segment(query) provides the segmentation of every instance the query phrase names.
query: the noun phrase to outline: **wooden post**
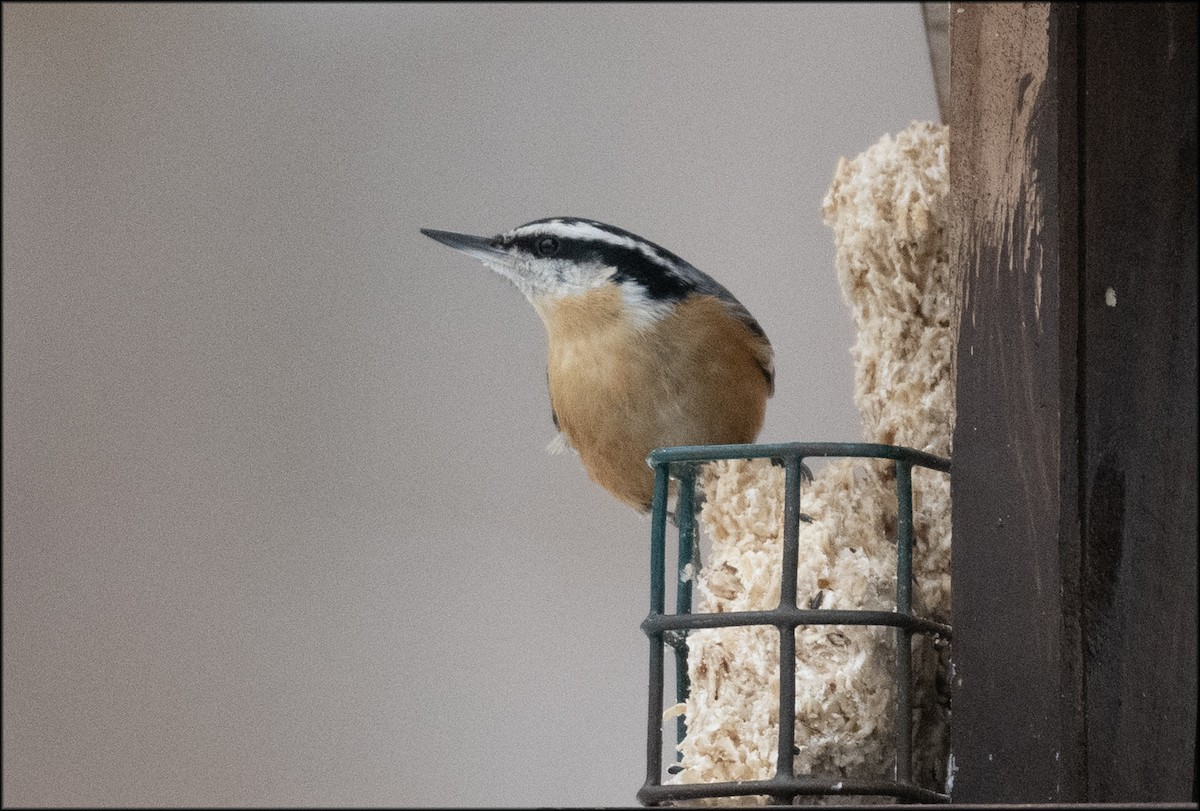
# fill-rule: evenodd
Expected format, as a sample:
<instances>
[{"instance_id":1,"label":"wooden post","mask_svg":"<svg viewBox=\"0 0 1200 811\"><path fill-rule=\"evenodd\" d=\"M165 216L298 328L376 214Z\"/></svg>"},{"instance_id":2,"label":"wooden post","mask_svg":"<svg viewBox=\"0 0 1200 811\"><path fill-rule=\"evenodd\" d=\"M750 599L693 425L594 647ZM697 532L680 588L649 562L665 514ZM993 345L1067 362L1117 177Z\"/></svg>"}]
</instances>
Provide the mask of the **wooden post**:
<instances>
[{"instance_id":1,"label":"wooden post","mask_svg":"<svg viewBox=\"0 0 1200 811\"><path fill-rule=\"evenodd\" d=\"M1074 126L1059 126L1075 119L1074 7L1043 4L953 5L951 16L951 255L963 271L964 285L957 357L957 417L954 444L953 502L954 664L952 746L956 769L952 797L961 802L1049 802L1082 800L1082 685L1077 616L1078 541L1075 390L1076 386L1076 150Z\"/></svg>"},{"instance_id":2,"label":"wooden post","mask_svg":"<svg viewBox=\"0 0 1200 811\"><path fill-rule=\"evenodd\" d=\"M1193 772L1196 736L1197 660L1197 7L1193 4L1098 4L1081 6L1080 47L1084 54L1080 140L1083 171L1080 318L1082 589L1089 799L1096 801L1194 799Z\"/></svg>"},{"instance_id":3,"label":"wooden post","mask_svg":"<svg viewBox=\"0 0 1200 811\"><path fill-rule=\"evenodd\" d=\"M1196 307L1196 6L1181 5L955 4L951 8L951 255L963 270L953 474L954 594L953 798L960 802L1106 802L1192 800L1196 726Z\"/></svg>"}]
</instances>

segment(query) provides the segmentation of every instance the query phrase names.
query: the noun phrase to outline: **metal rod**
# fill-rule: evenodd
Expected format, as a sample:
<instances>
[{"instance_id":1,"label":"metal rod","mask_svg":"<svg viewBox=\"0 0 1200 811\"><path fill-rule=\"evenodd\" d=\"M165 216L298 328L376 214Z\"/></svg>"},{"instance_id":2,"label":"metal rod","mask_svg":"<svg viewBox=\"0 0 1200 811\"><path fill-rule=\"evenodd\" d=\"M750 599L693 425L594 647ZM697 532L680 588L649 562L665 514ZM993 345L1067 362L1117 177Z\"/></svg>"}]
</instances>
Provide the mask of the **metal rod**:
<instances>
[{"instance_id":1,"label":"metal rod","mask_svg":"<svg viewBox=\"0 0 1200 811\"><path fill-rule=\"evenodd\" d=\"M692 609L693 581L697 574L694 565L695 559L697 522L695 512L695 495L696 469L694 464L686 463L677 471L678 491L676 514L678 529L678 546L676 596L676 614L682 616L690 615ZM686 639L679 639L674 646L676 686L676 702L686 702L690 691ZM676 743L681 744L686 734L686 717L680 714L676 719Z\"/></svg>"},{"instance_id":2,"label":"metal rod","mask_svg":"<svg viewBox=\"0 0 1200 811\"><path fill-rule=\"evenodd\" d=\"M896 487L898 503L897 536L897 614L912 616L912 558L913 548L912 483L912 464L907 461L896 461ZM896 627L896 736L895 779L906 784L911 778L911 729L912 717L910 692L911 688L911 631L903 627Z\"/></svg>"},{"instance_id":3,"label":"metal rod","mask_svg":"<svg viewBox=\"0 0 1200 811\"><path fill-rule=\"evenodd\" d=\"M651 595L651 603L650 608L651 616L664 614L665 604L665 562L666 506L669 484L668 467L666 463L655 465L655 474L651 536L651 581L650 585Z\"/></svg>"},{"instance_id":4,"label":"metal rod","mask_svg":"<svg viewBox=\"0 0 1200 811\"><path fill-rule=\"evenodd\" d=\"M785 496L783 522L783 540L780 603L781 608L796 608L799 521L800 509L800 490L802 457L794 456L785 459Z\"/></svg>"},{"instance_id":5,"label":"metal rod","mask_svg":"<svg viewBox=\"0 0 1200 811\"><path fill-rule=\"evenodd\" d=\"M896 703L896 744L895 777L896 781L906 783L911 780L911 731L912 717L910 691L911 679L911 632L903 628L896 628L896 660L897 680Z\"/></svg>"},{"instance_id":6,"label":"metal rod","mask_svg":"<svg viewBox=\"0 0 1200 811\"><path fill-rule=\"evenodd\" d=\"M795 720L795 683L796 647L795 626L789 624L778 627L780 656L778 717L779 721L777 758L775 779L783 781L791 778L794 774ZM785 459L785 488L784 499L782 565L779 609L796 608L801 472L802 457L791 456ZM777 800L787 803L791 798L786 795L778 795Z\"/></svg>"},{"instance_id":7,"label":"metal rod","mask_svg":"<svg viewBox=\"0 0 1200 811\"><path fill-rule=\"evenodd\" d=\"M644 787L637 794L639 801L645 804L716 797L749 796L784 796L788 805L791 797L805 795L886 795L909 801L940 804L949 802L949 795L912 785L906 785L894 781L847 778L817 778L793 776L768 780L684 784Z\"/></svg>"},{"instance_id":8,"label":"metal rod","mask_svg":"<svg viewBox=\"0 0 1200 811\"><path fill-rule=\"evenodd\" d=\"M809 625L836 625L881 626L906 628L913 632L928 634L950 639L953 633L950 626L922 618L902 615L894 611L846 609L842 610L804 609L794 607L766 610L729 612L717 614L700 613L683 616L661 615L648 617L641 626L645 633L661 633L665 631L761 625L773 625L777 627Z\"/></svg>"},{"instance_id":9,"label":"metal rod","mask_svg":"<svg viewBox=\"0 0 1200 811\"><path fill-rule=\"evenodd\" d=\"M912 603L912 560L913 548L912 463L899 460L896 464L896 482L898 506L897 521L897 612L906 615L911 615Z\"/></svg>"},{"instance_id":10,"label":"metal rod","mask_svg":"<svg viewBox=\"0 0 1200 811\"><path fill-rule=\"evenodd\" d=\"M661 462L705 461L734 459L810 457L874 458L909 461L914 465L949 473L951 468L951 460L906 447L875 443L848 443L815 442L807 443L745 444L670 447L654 449L647 459L652 465Z\"/></svg>"},{"instance_id":11,"label":"metal rod","mask_svg":"<svg viewBox=\"0 0 1200 811\"><path fill-rule=\"evenodd\" d=\"M660 785L662 764L662 724L664 677L664 649L662 631L648 631L649 638L650 670L648 705L647 740L647 763L646 786ZM651 547L650 618L662 616L664 611L666 510L668 490L668 472L666 463L655 465L655 477L651 537Z\"/></svg>"}]
</instances>

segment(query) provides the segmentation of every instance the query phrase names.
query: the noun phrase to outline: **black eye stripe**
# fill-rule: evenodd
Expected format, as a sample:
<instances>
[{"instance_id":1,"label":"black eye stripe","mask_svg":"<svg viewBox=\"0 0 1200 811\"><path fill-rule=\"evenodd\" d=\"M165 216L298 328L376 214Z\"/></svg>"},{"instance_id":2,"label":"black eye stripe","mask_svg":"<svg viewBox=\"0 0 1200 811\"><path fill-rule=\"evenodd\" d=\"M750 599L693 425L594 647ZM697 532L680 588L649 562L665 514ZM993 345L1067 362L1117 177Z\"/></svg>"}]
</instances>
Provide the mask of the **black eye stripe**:
<instances>
[{"instance_id":1,"label":"black eye stripe","mask_svg":"<svg viewBox=\"0 0 1200 811\"><path fill-rule=\"evenodd\" d=\"M633 280L643 286L656 299L680 299L697 290L695 280L669 271L639 250L601 240L562 238L543 233L519 236L514 241L519 249L534 257L552 257L582 263L596 263L618 269L613 281ZM678 264L686 266L698 276L702 276L675 255L655 246L658 252Z\"/></svg>"}]
</instances>

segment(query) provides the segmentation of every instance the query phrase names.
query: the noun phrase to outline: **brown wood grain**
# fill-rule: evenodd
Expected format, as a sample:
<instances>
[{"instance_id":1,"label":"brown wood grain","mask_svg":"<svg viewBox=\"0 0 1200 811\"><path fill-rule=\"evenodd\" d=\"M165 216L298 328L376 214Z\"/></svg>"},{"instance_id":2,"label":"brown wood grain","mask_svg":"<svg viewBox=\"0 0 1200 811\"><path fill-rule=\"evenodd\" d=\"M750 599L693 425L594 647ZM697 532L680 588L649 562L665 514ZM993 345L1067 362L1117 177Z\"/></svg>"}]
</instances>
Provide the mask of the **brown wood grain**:
<instances>
[{"instance_id":1,"label":"brown wood grain","mask_svg":"<svg viewBox=\"0 0 1200 811\"><path fill-rule=\"evenodd\" d=\"M951 6L951 255L963 269L953 483L955 673L952 730L956 802L1177 802L1195 799L1197 580L1197 423L1196 5L1187 4L956 4Z\"/></svg>"},{"instance_id":2,"label":"brown wood grain","mask_svg":"<svg viewBox=\"0 0 1200 811\"><path fill-rule=\"evenodd\" d=\"M1197 530L1196 467L1197 252L1196 73L1197 7L1193 4L1095 4L1081 9L1082 81L1083 253L1081 374L1083 569L1082 592L1089 794L1090 801L1172 801L1192 798L1196 734L1197 660Z\"/></svg>"},{"instance_id":3,"label":"brown wood grain","mask_svg":"<svg viewBox=\"0 0 1200 811\"><path fill-rule=\"evenodd\" d=\"M1082 692L1077 622L1078 530L1076 518L1075 391L1075 176L1073 129L1059 124L1075 115L1074 7L1046 4L954 4L951 9L952 86L951 91L951 256L965 270L957 361L957 411L953 479L954 679L952 741L955 763L954 800L964 802L1058 802L1082 800Z\"/></svg>"}]
</instances>

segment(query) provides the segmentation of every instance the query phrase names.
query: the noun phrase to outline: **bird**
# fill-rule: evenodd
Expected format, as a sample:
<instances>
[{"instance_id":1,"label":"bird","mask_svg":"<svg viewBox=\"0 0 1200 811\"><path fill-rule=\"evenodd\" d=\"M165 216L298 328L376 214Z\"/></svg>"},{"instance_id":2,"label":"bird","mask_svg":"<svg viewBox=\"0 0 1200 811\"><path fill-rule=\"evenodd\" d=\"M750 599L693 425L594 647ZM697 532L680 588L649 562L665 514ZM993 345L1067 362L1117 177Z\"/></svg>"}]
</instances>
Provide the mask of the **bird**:
<instances>
[{"instance_id":1,"label":"bird","mask_svg":"<svg viewBox=\"0 0 1200 811\"><path fill-rule=\"evenodd\" d=\"M589 477L622 502L642 513L652 509L654 474L645 459L654 448L687 445L740 444L753 442L761 429L775 382L773 348L760 324L728 289L671 251L626 230L591 219L561 216L535 220L489 238L421 227L420 232L445 246L475 258L517 287L542 319L547 337L547 382L553 423L564 443L576 451Z\"/></svg>"}]
</instances>

